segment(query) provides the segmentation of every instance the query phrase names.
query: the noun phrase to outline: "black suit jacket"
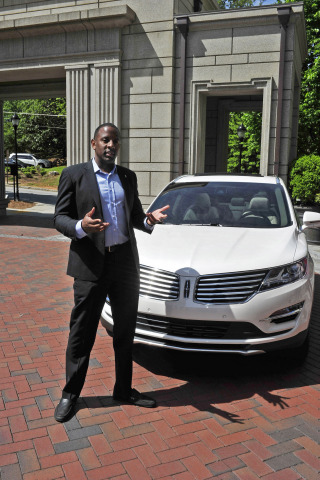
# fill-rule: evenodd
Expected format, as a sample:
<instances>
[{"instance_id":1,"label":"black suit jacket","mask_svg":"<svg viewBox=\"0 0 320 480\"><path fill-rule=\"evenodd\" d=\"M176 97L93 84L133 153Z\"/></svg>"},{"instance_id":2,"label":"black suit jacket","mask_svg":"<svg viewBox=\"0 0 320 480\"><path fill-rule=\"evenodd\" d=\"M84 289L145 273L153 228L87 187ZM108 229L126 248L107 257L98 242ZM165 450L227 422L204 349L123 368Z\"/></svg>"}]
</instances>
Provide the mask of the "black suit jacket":
<instances>
[{"instance_id":1,"label":"black suit jacket","mask_svg":"<svg viewBox=\"0 0 320 480\"><path fill-rule=\"evenodd\" d=\"M104 232L89 234L81 239L76 239L75 228L77 221L81 219L95 206L94 218L103 218L101 202L98 185L91 161L68 167L63 170L60 179L54 217L54 223L57 230L71 239L67 275L84 280L95 281L102 275L105 251L105 237ZM137 267L139 270L139 259L133 227L142 230L148 233L152 233L145 228L144 221L146 217L141 205L138 195L136 174L132 171L122 166L117 166L117 171L125 193L125 203L128 226L129 238Z\"/></svg>"}]
</instances>

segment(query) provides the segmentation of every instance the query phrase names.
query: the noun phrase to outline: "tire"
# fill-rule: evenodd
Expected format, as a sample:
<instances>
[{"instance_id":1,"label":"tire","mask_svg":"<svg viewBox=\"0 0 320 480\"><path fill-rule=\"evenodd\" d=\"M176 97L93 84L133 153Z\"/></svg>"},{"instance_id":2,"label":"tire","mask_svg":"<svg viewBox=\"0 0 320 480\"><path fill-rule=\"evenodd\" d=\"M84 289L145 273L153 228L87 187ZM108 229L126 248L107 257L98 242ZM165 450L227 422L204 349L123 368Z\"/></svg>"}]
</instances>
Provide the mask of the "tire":
<instances>
[{"instance_id":1,"label":"tire","mask_svg":"<svg viewBox=\"0 0 320 480\"><path fill-rule=\"evenodd\" d=\"M288 350L284 353L287 353L286 357L291 360L296 364L299 365L303 363L308 355L310 342L309 339L309 333L306 338L302 344L298 347Z\"/></svg>"},{"instance_id":2,"label":"tire","mask_svg":"<svg viewBox=\"0 0 320 480\"><path fill-rule=\"evenodd\" d=\"M284 362L289 362L290 366L299 366L303 364L308 354L309 350L309 332L304 341L301 345L297 347L284 349L284 350L271 353L272 357L275 359L280 360Z\"/></svg>"}]
</instances>

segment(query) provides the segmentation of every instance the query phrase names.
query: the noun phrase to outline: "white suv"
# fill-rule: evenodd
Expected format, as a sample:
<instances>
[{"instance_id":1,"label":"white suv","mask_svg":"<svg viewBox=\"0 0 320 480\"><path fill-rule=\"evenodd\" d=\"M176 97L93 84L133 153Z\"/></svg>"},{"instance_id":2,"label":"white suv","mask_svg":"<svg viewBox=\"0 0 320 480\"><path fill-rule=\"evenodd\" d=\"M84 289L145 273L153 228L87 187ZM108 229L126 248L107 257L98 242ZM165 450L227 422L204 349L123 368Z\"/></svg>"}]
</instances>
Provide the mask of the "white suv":
<instances>
[{"instance_id":1,"label":"white suv","mask_svg":"<svg viewBox=\"0 0 320 480\"><path fill-rule=\"evenodd\" d=\"M314 284L314 268L303 229L308 226L320 227L320 213L306 212L300 226L284 183L276 177L199 174L182 176L173 181L164 189L150 206L149 212L169 204L168 216L163 223L156 225L151 236L136 230L140 261L140 297L135 336L136 342L172 349L203 352L235 353L246 355L282 350L303 358L307 351L309 323L313 300ZM113 327L112 312L107 298L102 314L102 323L112 336Z\"/></svg>"},{"instance_id":2,"label":"white suv","mask_svg":"<svg viewBox=\"0 0 320 480\"><path fill-rule=\"evenodd\" d=\"M32 154L26 153L18 153L17 155L18 163L22 166L39 166L44 168L45 167L49 168L51 166L51 162L49 160L41 159L36 159ZM15 162L16 156L15 152L9 155L9 162Z\"/></svg>"}]
</instances>

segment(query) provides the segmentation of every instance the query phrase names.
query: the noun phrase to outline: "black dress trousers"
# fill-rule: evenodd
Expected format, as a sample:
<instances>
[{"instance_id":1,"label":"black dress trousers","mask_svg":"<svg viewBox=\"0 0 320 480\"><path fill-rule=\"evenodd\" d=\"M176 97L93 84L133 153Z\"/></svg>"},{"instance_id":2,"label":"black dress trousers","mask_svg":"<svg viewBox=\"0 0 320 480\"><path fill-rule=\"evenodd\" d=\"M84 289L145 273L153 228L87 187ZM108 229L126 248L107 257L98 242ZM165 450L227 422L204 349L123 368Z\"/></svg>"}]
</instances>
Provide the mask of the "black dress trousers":
<instances>
[{"instance_id":1,"label":"black dress trousers","mask_svg":"<svg viewBox=\"0 0 320 480\"><path fill-rule=\"evenodd\" d=\"M94 343L102 309L107 296L109 297L112 311L114 325L113 334L113 344L115 355L115 364L116 380L113 392L115 396L126 397L130 393L132 378L132 352L137 313L139 293L139 277L130 242L119 246L112 252L106 251L104 262L103 276L96 282L74 279L74 307L71 313L69 338L66 353L66 384L63 390L63 398L78 398L84 384L89 362L90 354Z\"/></svg>"}]
</instances>

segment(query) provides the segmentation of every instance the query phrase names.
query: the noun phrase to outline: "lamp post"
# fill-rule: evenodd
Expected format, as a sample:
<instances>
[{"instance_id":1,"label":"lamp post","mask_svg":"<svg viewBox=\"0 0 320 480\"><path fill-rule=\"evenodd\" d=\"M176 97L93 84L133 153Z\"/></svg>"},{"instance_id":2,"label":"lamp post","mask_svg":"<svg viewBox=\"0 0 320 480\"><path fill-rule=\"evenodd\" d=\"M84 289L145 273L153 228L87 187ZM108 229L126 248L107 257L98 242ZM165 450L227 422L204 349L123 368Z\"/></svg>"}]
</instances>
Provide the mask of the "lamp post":
<instances>
[{"instance_id":1,"label":"lamp post","mask_svg":"<svg viewBox=\"0 0 320 480\"><path fill-rule=\"evenodd\" d=\"M19 123L20 119L16 113L15 112L11 119L12 124L14 129L15 135L15 148L16 162L15 167L16 187L16 193L17 195L15 195L15 188L14 191L14 200L16 200L16 196L18 201L20 200L19 196L18 177L18 167L17 148L17 130Z\"/></svg>"},{"instance_id":2,"label":"lamp post","mask_svg":"<svg viewBox=\"0 0 320 480\"><path fill-rule=\"evenodd\" d=\"M239 162L238 167L237 169L240 174L241 172L241 163L242 157L243 143L245 136L247 130L246 129L242 122L241 124L237 129L237 133L239 140Z\"/></svg>"}]
</instances>

